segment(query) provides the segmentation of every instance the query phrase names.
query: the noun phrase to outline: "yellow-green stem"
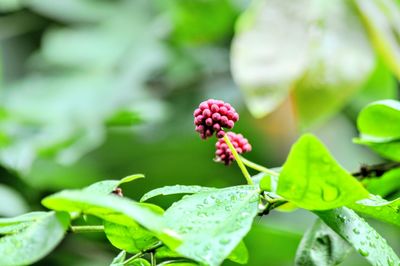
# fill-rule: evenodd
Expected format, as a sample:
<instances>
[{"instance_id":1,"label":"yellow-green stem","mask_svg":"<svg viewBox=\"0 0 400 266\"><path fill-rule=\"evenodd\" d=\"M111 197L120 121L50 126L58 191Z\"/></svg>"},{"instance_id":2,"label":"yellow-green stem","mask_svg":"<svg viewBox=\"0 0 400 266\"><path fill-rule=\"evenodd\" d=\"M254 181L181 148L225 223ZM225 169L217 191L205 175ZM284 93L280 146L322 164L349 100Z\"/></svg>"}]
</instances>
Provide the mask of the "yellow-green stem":
<instances>
[{"instance_id":1,"label":"yellow-green stem","mask_svg":"<svg viewBox=\"0 0 400 266\"><path fill-rule=\"evenodd\" d=\"M276 172L265 167L248 160L245 158L241 156L240 157L241 159L244 164L249 167L260 172L261 172L276 176L278 176L280 175Z\"/></svg>"},{"instance_id":2,"label":"yellow-green stem","mask_svg":"<svg viewBox=\"0 0 400 266\"><path fill-rule=\"evenodd\" d=\"M231 142L228 137L226 133L224 136L224 139L230 150L236 161L244 176L246 180L249 185L253 185L253 182L250 175L242 161L239 155Z\"/></svg>"},{"instance_id":3,"label":"yellow-green stem","mask_svg":"<svg viewBox=\"0 0 400 266\"><path fill-rule=\"evenodd\" d=\"M102 225L91 225L89 226L70 226L70 227L69 231L73 233L89 233L104 232L104 226Z\"/></svg>"}]
</instances>

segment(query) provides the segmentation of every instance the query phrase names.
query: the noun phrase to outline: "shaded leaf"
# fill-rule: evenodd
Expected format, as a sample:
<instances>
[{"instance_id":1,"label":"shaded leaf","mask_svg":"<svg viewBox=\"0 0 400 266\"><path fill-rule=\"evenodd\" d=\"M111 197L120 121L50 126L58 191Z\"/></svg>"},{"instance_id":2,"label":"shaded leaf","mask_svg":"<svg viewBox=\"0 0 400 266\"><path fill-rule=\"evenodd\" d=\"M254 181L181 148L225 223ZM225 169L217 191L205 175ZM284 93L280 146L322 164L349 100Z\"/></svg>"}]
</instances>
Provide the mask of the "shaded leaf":
<instances>
[{"instance_id":1,"label":"shaded leaf","mask_svg":"<svg viewBox=\"0 0 400 266\"><path fill-rule=\"evenodd\" d=\"M7 186L0 184L0 216L4 216L8 217L15 216L25 213L28 209L28 206L24 199L18 192L11 188Z\"/></svg>"},{"instance_id":2,"label":"shaded leaf","mask_svg":"<svg viewBox=\"0 0 400 266\"><path fill-rule=\"evenodd\" d=\"M206 192L216 190L216 188L205 187L199 186L190 186L180 185L176 185L174 186L167 186L155 189L150 191L143 195L141 199L140 200L141 202L146 201L151 198L161 195L183 194L192 194L202 192Z\"/></svg>"},{"instance_id":3,"label":"shaded leaf","mask_svg":"<svg viewBox=\"0 0 400 266\"><path fill-rule=\"evenodd\" d=\"M333 266L341 263L351 250L351 246L342 238L320 220L319 218L305 233L298 248L296 255L295 265L301 266L305 265L310 266Z\"/></svg>"},{"instance_id":4,"label":"shaded leaf","mask_svg":"<svg viewBox=\"0 0 400 266\"><path fill-rule=\"evenodd\" d=\"M393 192L397 190L400 190L400 168L396 168L391 170L384 173L381 177L377 178L372 178L368 179L365 181L367 189L373 194L380 195L378 196L384 197Z\"/></svg>"},{"instance_id":5,"label":"shaded leaf","mask_svg":"<svg viewBox=\"0 0 400 266\"><path fill-rule=\"evenodd\" d=\"M306 134L301 137L293 146L280 174L278 182L277 194L294 203L300 207L307 209L319 210L330 209L346 205L367 197L369 193L364 189L362 185L337 163L324 146L316 137L310 134Z\"/></svg>"},{"instance_id":6,"label":"shaded leaf","mask_svg":"<svg viewBox=\"0 0 400 266\"><path fill-rule=\"evenodd\" d=\"M110 265L111 266L123 266L123 262L125 261L126 255L126 251L122 250L113 260Z\"/></svg>"},{"instance_id":7,"label":"shaded leaf","mask_svg":"<svg viewBox=\"0 0 400 266\"><path fill-rule=\"evenodd\" d=\"M342 237L353 246L355 250L373 265L399 265L400 260L384 238L381 236L361 218L353 211L345 207L335 209L315 212L330 228Z\"/></svg>"},{"instance_id":8,"label":"shaded leaf","mask_svg":"<svg viewBox=\"0 0 400 266\"><path fill-rule=\"evenodd\" d=\"M184 256L209 265L217 265L221 264L223 260L229 256L249 230L258 209L259 192L255 186L242 186L230 187L207 192L202 192L192 195L183 197L183 199L173 204L165 213L164 217L167 225L177 232L182 236L182 244L175 250Z\"/></svg>"},{"instance_id":9,"label":"shaded leaf","mask_svg":"<svg viewBox=\"0 0 400 266\"><path fill-rule=\"evenodd\" d=\"M3 226L12 225L13 230L6 230L9 232L1 232L7 234L0 238L0 260L0 264L5 266L14 265L24 265L31 264L41 259L53 250L60 242L63 238L66 231L69 225L69 217L66 213L44 212L36 212L14 218L4 219L0 219L0 231ZM23 223L23 226L15 230L19 223Z\"/></svg>"},{"instance_id":10,"label":"shaded leaf","mask_svg":"<svg viewBox=\"0 0 400 266\"><path fill-rule=\"evenodd\" d=\"M249 255L248 250L246 246L242 240L231 253L227 258L228 259L234 262L241 264L246 264L248 263Z\"/></svg>"}]
</instances>

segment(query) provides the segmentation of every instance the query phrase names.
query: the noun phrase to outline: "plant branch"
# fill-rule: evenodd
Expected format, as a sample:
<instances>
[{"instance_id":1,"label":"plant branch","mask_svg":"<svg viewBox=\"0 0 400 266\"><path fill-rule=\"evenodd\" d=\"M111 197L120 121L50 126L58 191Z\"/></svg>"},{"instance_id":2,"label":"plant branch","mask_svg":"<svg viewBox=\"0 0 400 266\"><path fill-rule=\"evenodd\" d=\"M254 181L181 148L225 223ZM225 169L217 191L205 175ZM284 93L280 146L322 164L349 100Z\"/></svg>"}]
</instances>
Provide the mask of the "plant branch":
<instances>
[{"instance_id":1,"label":"plant branch","mask_svg":"<svg viewBox=\"0 0 400 266\"><path fill-rule=\"evenodd\" d=\"M276 172L265 167L255 163L239 155L239 156L244 164L249 167L260 172L262 172L271 175L275 176L279 176L280 175Z\"/></svg>"},{"instance_id":2,"label":"plant branch","mask_svg":"<svg viewBox=\"0 0 400 266\"><path fill-rule=\"evenodd\" d=\"M89 233L104 232L104 226L102 225L89 225L87 226L70 226L69 231L69 232L76 233Z\"/></svg>"},{"instance_id":3,"label":"plant branch","mask_svg":"<svg viewBox=\"0 0 400 266\"><path fill-rule=\"evenodd\" d=\"M127 264L132 261L138 258L139 258L145 254L151 252L151 254L153 254L152 251L153 251L162 246L164 244L160 241L158 241L158 242L151 246L139 252L123 262L122 264L124 265Z\"/></svg>"},{"instance_id":4,"label":"plant branch","mask_svg":"<svg viewBox=\"0 0 400 266\"><path fill-rule=\"evenodd\" d=\"M359 180L362 180L366 178L380 177L381 176L386 172L392 169L400 167L400 163L398 162L390 162L388 163L384 163L372 165L364 165L366 164L361 165L360 170L357 172L351 174Z\"/></svg>"},{"instance_id":5,"label":"plant branch","mask_svg":"<svg viewBox=\"0 0 400 266\"><path fill-rule=\"evenodd\" d=\"M226 133L223 137L229 148L236 161L244 176L246 180L249 185L253 185L254 184L248 171L247 170L240 157L233 145L229 139L229 138Z\"/></svg>"}]
</instances>

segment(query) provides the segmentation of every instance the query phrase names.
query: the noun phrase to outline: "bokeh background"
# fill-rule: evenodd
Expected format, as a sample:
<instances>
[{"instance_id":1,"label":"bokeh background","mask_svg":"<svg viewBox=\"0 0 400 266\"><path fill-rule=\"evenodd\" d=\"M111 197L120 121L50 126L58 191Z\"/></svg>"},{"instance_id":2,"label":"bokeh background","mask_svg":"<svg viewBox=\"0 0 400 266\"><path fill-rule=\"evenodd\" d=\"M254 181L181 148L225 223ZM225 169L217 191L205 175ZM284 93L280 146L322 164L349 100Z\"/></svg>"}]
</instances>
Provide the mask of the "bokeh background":
<instances>
[{"instance_id":1,"label":"bokeh background","mask_svg":"<svg viewBox=\"0 0 400 266\"><path fill-rule=\"evenodd\" d=\"M236 165L229 167L213 162L215 142L201 140L194 130L192 112L200 102L209 98L221 99L231 103L241 115L234 131L244 134L252 144L253 150L246 158L270 167L280 166L284 162L291 145L302 132L312 132L322 139L339 162L350 171L358 170L360 164L383 162L379 157L365 148L352 143L352 138L357 136L356 117L362 106L378 99L398 99L400 70L400 3L392 0L383 1L387 9L382 13L391 29L384 26L374 29L374 18L365 16L374 6L363 6L362 1L302 1L176 0L167 1L159 0L0 0L0 64L0 216L13 216L32 210L41 210L40 199L52 192L68 188L78 188L103 179L119 179L130 174L143 173L147 178L123 186L124 195L137 200L148 190L166 185L180 184L222 187L244 183ZM255 221L254 227L245 240L250 252L249 265L293 265L296 249L302 235L315 219L312 214L298 210L290 213L276 212ZM69 235L55 251L36 265L108 265L118 252L101 235ZM400 231L393 226L369 220L376 229L387 238L394 249L400 252ZM366 261L354 252L343 265L366 265ZM177 197L157 197L152 201L166 209ZM388 45L379 45L374 41L378 37Z\"/></svg>"}]
</instances>

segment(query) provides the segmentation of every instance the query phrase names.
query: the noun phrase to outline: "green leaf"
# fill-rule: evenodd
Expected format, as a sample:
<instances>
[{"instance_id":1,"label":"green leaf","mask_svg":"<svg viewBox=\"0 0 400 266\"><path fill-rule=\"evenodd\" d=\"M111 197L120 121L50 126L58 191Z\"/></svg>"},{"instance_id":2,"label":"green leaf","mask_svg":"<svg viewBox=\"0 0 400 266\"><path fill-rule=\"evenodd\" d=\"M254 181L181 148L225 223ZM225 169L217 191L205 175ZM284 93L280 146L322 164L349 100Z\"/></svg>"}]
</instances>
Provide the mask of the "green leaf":
<instances>
[{"instance_id":1,"label":"green leaf","mask_svg":"<svg viewBox=\"0 0 400 266\"><path fill-rule=\"evenodd\" d=\"M246 264L248 263L249 255L248 250L246 246L242 240L231 253L227 258L228 259L234 262L241 264Z\"/></svg>"},{"instance_id":2,"label":"green leaf","mask_svg":"<svg viewBox=\"0 0 400 266\"><path fill-rule=\"evenodd\" d=\"M146 260L142 258L138 258L126 264L123 265L125 266L151 266L150 262L149 262Z\"/></svg>"},{"instance_id":3,"label":"green leaf","mask_svg":"<svg viewBox=\"0 0 400 266\"><path fill-rule=\"evenodd\" d=\"M394 1L388 0L369 0L371 1L356 0L355 2L365 23L369 30L371 36L370 37L375 47L395 75L400 79L400 41L398 37L400 33L400 8Z\"/></svg>"},{"instance_id":4,"label":"green leaf","mask_svg":"<svg viewBox=\"0 0 400 266\"><path fill-rule=\"evenodd\" d=\"M14 218L10 218L0 219L0 231L3 227L2 234L6 234L0 238L0 261L0 265L6 266L17 265L24 265L31 264L41 259L53 250L60 242L63 238L66 231L69 225L69 217L66 213L44 212L34 212ZM8 227L8 230L4 230L4 226ZM19 224L23 225L16 230Z\"/></svg>"},{"instance_id":5,"label":"green leaf","mask_svg":"<svg viewBox=\"0 0 400 266\"><path fill-rule=\"evenodd\" d=\"M387 201L379 197L374 195L370 195L370 197L356 202L348 205L352 209L360 213L365 214L376 219L391 223L400 227L400 198L392 201Z\"/></svg>"},{"instance_id":6,"label":"green leaf","mask_svg":"<svg viewBox=\"0 0 400 266\"><path fill-rule=\"evenodd\" d=\"M133 220L153 233L158 238L171 247L175 247L179 242L179 235L165 225L163 218L160 214L144 205L128 199L115 196L116 195L105 195L89 193L83 190L67 190L48 196L42 200L42 204L48 208L61 211L74 212L79 212L96 216L110 222L130 225Z\"/></svg>"},{"instance_id":7,"label":"green leaf","mask_svg":"<svg viewBox=\"0 0 400 266\"><path fill-rule=\"evenodd\" d=\"M354 140L356 143L368 146L382 156L386 158L398 161L400 160L400 102L393 100L381 100L373 103L365 107L360 113L357 120L357 126L360 132L360 137Z\"/></svg>"},{"instance_id":8,"label":"green leaf","mask_svg":"<svg viewBox=\"0 0 400 266\"><path fill-rule=\"evenodd\" d=\"M161 195L183 194L191 194L216 190L216 188L205 187L199 186L190 186L180 185L177 185L173 186L167 186L155 189L148 192L144 195L142 197L139 202L143 202L146 201L151 198Z\"/></svg>"},{"instance_id":9,"label":"green leaf","mask_svg":"<svg viewBox=\"0 0 400 266\"><path fill-rule=\"evenodd\" d=\"M258 211L259 191L255 186L251 186L245 185L198 193L193 195L183 197L183 199L173 204L165 213L164 217L167 225L177 232L182 236L182 244L175 250L186 257L212 266L221 264L223 260L229 256L250 229L252 222Z\"/></svg>"},{"instance_id":10,"label":"green leaf","mask_svg":"<svg viewBox=\"0 0 400 266\"><path fill-rule=\"evenodd\" d=\"M325 210L347 205L356 201L367 197L369 193L365 190L361 184L337 163L324 146L316 137L310 134L305 134L294 144L280 174L278 182L277 194L296 204L300 207L313 210Z\"/></svg>"},{"instance_id":11,"label":"green leaf","mask_svg":"<svg viewBox=\"0 0 400 266\"><path fill-rule=\"evenodd\" d=\"M123 262L125 261L126 255L126 251L122 250L113 260L110 265L111 266L123 266Z\"/></svg>"},{"instance_id":12,"label":"green leaf","mask_svg":"<svg viewBox=\"0 0 400 266\"><path fill-rule=\"evenodd\" d=\"M345 207L335 209L315 212L330 228L342 237L349 243L363 256L373 265L399 265L400 260L391 247L387 243L387 241L383 238L361 218L353 211Z\"/></svg>"},{"instance_id":13,"label":"green leaf","mask_svg":"<svg viewBox=\"0 0 400 266\"><path fill-rule=\"evenodd\" d=\"M351 250L351 246L342 238L320 220L319 218L307 231L304 235L299 246L296 254L295 265L301 266L305 265L310 266L332 266L340 264L345 258Z\"/></svg>"},{"instance_id":14,"label":"green leaf","mask_svg":"<svg viewBox=\"0 0 400 266\"><path fill-rule=\"evenodd\" d=\"M28 208L27 204L24 199L18 192L11 188L7 186L0 184L0 216L4 216L9 217L19 215L24 213L27 212Z\"/></svg>"},{"instance_id":15,"label":"green leaf","mask_svg":"<svg viewBox=\"0 0 400 266\"><path fill-rule=\"evenodd\" d=\"M105 180L97 182L83 189L87 192L98 193L106 195L111 193L114 189L121 185L121 184L130 182L140 178L144 178L144 174L134 174L136 175L131 175L124 178L120 180Z\"/></svg>"},{"instance_id":16,"label":"green leaf","mask_svg":"<svg viewBox=\"0 0 400 266\"><path fill-rule=\"evenodd\" d=\"M114 246L122 250L124 250L130 253L135 253L139 252L145 248L153 245L160 241L152 233L141 226L132 220L126 220L121 217L116 220L123 221L122 223L115 223L107 221L103 221L104 227L104 231L108 239L112 244ZM147 204L140 204L148 208L149 208L159 214L163 214L163 210L159 207L155 205Z\"/></svg>"},{"instance_id":17,"label":"green leaf","mask_svg":"<svg viewBox=\"0 0 400 266\"><path fill-rule=\"evenodd\" d=\"M372 178L365 180L365 183L368 190L369 191L373 194L379 195L383 197L385 197L391 193L395 192L396 190L400 190L400 168L396 168L391 170L384 173L381 177L377 178Z\"/></svg>"}]
</instances>

